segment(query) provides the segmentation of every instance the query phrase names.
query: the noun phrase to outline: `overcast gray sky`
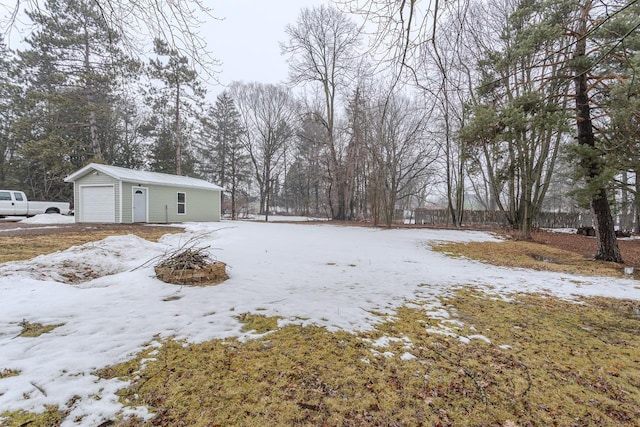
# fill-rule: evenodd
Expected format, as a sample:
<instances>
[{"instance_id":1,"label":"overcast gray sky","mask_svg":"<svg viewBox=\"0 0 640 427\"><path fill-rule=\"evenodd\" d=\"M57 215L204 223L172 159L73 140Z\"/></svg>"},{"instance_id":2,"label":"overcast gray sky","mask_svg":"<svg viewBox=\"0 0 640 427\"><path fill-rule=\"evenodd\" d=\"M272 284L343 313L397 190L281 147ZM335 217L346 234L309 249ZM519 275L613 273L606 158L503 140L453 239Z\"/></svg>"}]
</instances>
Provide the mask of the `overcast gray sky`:
<instances>
[{"instance_id":1,"label":"overcast gray sky","mask_svg":"<svg viewBox=\"0 0 640 427\"><path fill-rule=\"evenodd\" d=\"M207 18L208 22L199 29L207 42L209 50L213 57L222 61L218 78L222 85L227 85L236 80L248 82L253 81L268 83L284 82L288 75L288 68L285 59L280 53L279 42L286 40L285 29L286 24L295 24L302 7L310 7L322 4L331 4L329 0L208 0L204 2L211 8L214 16L221 19L217 20ZM19 48L21 39L29 33L24 28L27 20L22 11L18 18L17 24L11 33L10 48ZM0 0L0 20L7 20L15 7L14 0ZM210 84L208 98L213 101L217 95L224 90L224 86ZM153 50L150 43L148 51Z\"/></svg>"},{"instance_id":2,"label":"overcast gray sky","mask_svg":"<svg viewBox=\"0 0 640 427\"><path fill-rule=\"evenodd\" d=\"M223 62L219 78L222 84L227 85L233 81L238 80L247 82L252 81L267 83L277 83L287 80L288 70L285 59L280 53L279 42L286 40L285 29L286 24L294 24L302 8L323 4L330 4L329 0L218 0L213 3L214 16L226 18L220 22L212 20L211 24L203 26L202 30L211 51L215 57ZM225 88L218 86L209 88L211 92L219 93Z\"/></svg>"}]
</instances>

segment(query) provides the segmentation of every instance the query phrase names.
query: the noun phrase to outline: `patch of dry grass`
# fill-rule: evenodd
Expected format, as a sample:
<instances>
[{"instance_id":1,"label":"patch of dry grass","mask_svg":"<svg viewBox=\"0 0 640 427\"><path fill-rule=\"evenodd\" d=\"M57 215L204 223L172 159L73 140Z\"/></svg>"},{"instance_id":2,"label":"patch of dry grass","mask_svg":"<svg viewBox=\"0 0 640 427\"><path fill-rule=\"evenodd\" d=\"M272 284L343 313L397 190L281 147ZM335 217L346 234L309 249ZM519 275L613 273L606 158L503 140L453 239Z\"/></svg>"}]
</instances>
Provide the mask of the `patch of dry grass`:
<instances>
[{"instance_id":1,"label":"patch of dry grass","mask_svg":"<svg viewBox=\"0 0 640 427\"><path fill-rule=\"evenodd\" d=\"M23 320L20 324L22 330L19 336L24 337L37 337L41 335L49 332L58 327L64 324L56 324L44 325L40 323L33 323Z\"/></svg>"},{"instance_id":2,"label":"patch of dry grass","mask_svg":"<svg viewBox=\"0 0 640 427\"><path fill-rule=\"evenodd\" d=\"M497 242L439 243L432 246L434 250L456 257L462 257L500 266L541 270L583 275L620 277L624 275L622 266L618 264L588 259L576 253L532 242L506 240L508 241Z\"/></svg>"},{"instance_id":3,"label":"patch of dry grass","mask_svg":"<svg viewBox=\"0 0 640 427\"><path fill-rule=\"evenodd\" d=\"M129 228L120 230L115 229L101 230L92 230L90 233L73 231L62 233L35 235L26 235L22 236L4 235L0 241L0 263L12 261L25 260L33 258L39 255L52 253L58 251L67 249L72 246L81 245L89 242L101 240L107 237L121 235L134 234L142 238L152 241L156 241L165 234L184 232L182 228L162 227L138 227L134 229Z\"/></svg>"},{"instance_id":4,"label":"patch of dry grass","mask_svg":"<svg viewBox=\"0 0 640 427\"><path fill-rule=\"evenodd\" d=\"M243 324L242 331L244 332L248 332L252 331L257 334L263 334L277 329L278 317L268 317L263 315L259 315L250 313L244 313L236 317Z\"/></svg>"},{"instance_id":5,"label":"patch of dry grass","mask_svg":"<svg viewBox=\"0 0 640 427\"><path fill-rule=\"evenodd\" d=\"M20 375L20 371L14 369L4 368L2 369L0 369L0 379L16 376Z\"/></svg>"},{"instance_id":6,"label":"patch of dry grass","mask_svg":"<svg viewBox=\"0 0 640 427\"><path fill-rule=\"evenodd\" d=\"M139 419L118 420L128 426L153 425L159 426L262 425L352 425L572 425L635 426L640 418L640 356L638 302L601 298L584 299L581 305L545 295L519 295L508 301L471 291L460 291L442 302L457 323L430 318L423 309L403 307L395 316L372 331L360 334L332 333L321 327L285 326L264 337L243 343L233 340L217 340L189 345L169 339L157 353L144 352L135 360L100 371L105 378L120 377L133 381L130 387L121 391L122 401L129 406L146 405L157 416L146 423ZM434 328L446 331L448 335L425 332ZM377 344L387 336L387 345ZM468 337L464 344L459 337Z\"/></svg>"},{"instance_id":7,"label":"patch of dry grass","mask_svg":"<svg viewBox=\"0 0 640 427\"><path fill-rule=\"evenodd\" d=\"M7 427L57 427L61 425L67 414L59 411L58 406L53 405L51 406L47 406L43 412L37 414L24 411L8 412L0 412L0 426Z\"/></svg>"}]
</instances>

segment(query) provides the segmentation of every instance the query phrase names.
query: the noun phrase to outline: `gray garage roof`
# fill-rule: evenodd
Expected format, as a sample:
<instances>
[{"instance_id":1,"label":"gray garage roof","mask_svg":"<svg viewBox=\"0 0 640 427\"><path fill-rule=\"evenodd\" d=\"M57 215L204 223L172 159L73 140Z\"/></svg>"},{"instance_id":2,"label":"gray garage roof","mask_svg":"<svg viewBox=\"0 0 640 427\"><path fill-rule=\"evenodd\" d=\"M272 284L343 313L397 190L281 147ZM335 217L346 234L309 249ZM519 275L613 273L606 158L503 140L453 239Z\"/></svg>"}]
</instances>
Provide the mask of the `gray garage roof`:
<instances>
[{"instance_id":1,"label":"gray garage roof","mask_svg":"<svg viewBox=\"0 0 640 427\"><path fill-rule=\"evenodd\" d=\"M100 172L119 180L139 184L151 184L169 186L204 189L224 191L221 187L201 179L161 173L135 170L113 166L91 163L65 178L64 182L72 182L91 172Z\"/></svg>"}]
</instances>

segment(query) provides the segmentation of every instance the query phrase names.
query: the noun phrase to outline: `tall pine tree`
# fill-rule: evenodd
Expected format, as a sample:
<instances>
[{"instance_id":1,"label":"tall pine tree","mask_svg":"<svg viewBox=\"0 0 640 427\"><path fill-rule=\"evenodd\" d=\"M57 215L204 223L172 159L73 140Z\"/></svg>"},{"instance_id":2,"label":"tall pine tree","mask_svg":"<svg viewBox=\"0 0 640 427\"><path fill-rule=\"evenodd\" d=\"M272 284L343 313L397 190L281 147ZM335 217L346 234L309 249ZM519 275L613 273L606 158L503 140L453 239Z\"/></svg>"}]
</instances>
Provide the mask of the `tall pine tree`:
<instances>
[{"instance_id":1,"label":"tall pine tree","mask_svg":"<svg viewBox=\"0 0 640 427\"><path fill-rule=\"evenodd\" d=\"M223 194L223 210L230 210L231 218L236 219L238 212L238 197L241 191L246 188L250 173L249 157L241 142L241 136L244 131L240 121L240 116L231 97L228 92L223 92L217 98L215 106L211 109L204 121L206 132L202 147L202 156L201 160L205 174L212 181L226 189L231 197L227 204Z\"/></svg>"},{"instance_id":2,"label":"tall pine tree","mask_svg":"<svg viewBox=\"0 0 640 427\"><path fill-rule=\"evenodd\" d=\"M190 163L188 170L193 172L193 161L192 154L188 149L191 142L188 137L201 110L205 92L196 72L190 64L187 57L181 55L177 50L170 48L166 42L156 39L154 43L154 51L157 57L150 60L148 69L149 75L153 81L148 92L147 103L151 106L155 118L150 124L160 128L155 131L156 139L154 143L152 167L157 170L183 175L183 162ZM169 159L168 144L169 135L173 149L173 158L174 166L171 171L166 165ZM160 168L160 163L165 165Z\"/></svg>"},{"instance_id":3,"label":"tall pine tree","mask_svg":"<svg viewBox=\"0 0 640 427\"><path fill-rule=\"evenodd\" d=\"M19 109L17 105L21 100L22 91L14 78L13 54L0 39L0 188L5 188L13 186L14 182L9 182L11 164L16 150L16 141L12 134L18 118Z\"/></svg>"},{"instance_id":4,"label":"tall pine tree","mask_svg":"<svg viewBox=\"0 0 640 427\"><path fill-rule=\"evenodd\" d=\"M568 41L562 37L565 4L545 0L532 0L513 3L510 10L500 10L506 17L477 65L482 75L471 117L461 132L468 153L472 154L475 165L482 170L490 185L492 199L511 225L524 240L530 237L534 219L542 208L546 192L550 185L561 143L568 129L567 100L559 95L568 91L568 81L559 77L563 74L560 64Z\"/></svg>"},{"instance_id":5,"label":"tall pine tree","mask_svg":"<svg viewBox=\"0 0 640 427\"><path fill-rule=\"evenodd\" d=\"M112 133L118 119L113 107L118 74L125 76L132 62L124 56L119 48L117 35L106 26L96 3L89 0L48 0L42 8L28 14L33 23L35 29L25 41L29 48L19 52L21 73L20 77L26 89L19 137L22 181L28 184L30 195L40 197L59 197L70 192L69 186L63 183L62 178L90 161L110 162L103 154L108 144L117 144L117 136Z\"/></svg>"}]
</instances>

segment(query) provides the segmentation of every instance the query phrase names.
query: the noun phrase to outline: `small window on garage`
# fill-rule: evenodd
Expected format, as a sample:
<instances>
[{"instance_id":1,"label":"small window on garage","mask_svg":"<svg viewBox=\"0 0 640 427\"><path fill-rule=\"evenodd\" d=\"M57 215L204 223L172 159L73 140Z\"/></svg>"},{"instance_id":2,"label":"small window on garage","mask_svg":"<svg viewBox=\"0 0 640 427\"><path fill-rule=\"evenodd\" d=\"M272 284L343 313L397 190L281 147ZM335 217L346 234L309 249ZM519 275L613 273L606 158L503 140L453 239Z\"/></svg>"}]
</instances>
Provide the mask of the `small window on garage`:
<instances>
[{"instance_id":1,"label":"small window on garage","mask_svg":"<svg viewBox=\"0 0 640 427\"><path fill-rule=\"evenodd\" d=\"M23 201L23 198L22 193L14 192L14 196L16 201Z\"/></svg>"},{"instance_id":2,"label":"small window on garage","mask_svg":"<svg viewBox=\"0 0 640 427\"><path fill-rule=\"evenodd\" d=\"M186 193L182 192L178 192L177 195L177 213L180 214L186 214Z\"/></svg>"}]
</instances>

